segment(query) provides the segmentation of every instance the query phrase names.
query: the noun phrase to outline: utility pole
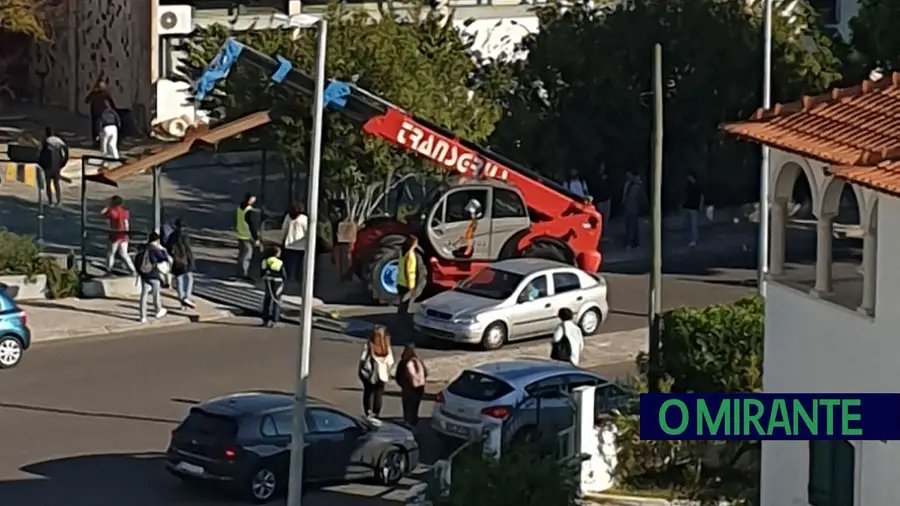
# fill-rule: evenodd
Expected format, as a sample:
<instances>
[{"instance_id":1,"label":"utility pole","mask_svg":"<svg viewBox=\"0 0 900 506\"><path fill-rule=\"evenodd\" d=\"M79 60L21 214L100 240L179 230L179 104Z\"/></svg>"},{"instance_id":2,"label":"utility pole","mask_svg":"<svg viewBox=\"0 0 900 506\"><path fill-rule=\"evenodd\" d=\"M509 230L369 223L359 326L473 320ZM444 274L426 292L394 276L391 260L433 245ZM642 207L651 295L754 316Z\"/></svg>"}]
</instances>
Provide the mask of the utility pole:
<instances>
[{"instance_id":1,"label":"utility pole","mask_svg":"<svg viewBox=\"0 0 900 506\"><path fill-rule=\"evenodd\" d=\"M300 324L300 336L297 374L293 408L293 418L287 506L301 506L302 500L303 475L306 425L307 389L312 331L312 312L317 233L313 230L306 237L306 251L302 291L302 312ZM324 108L325 68L327 40L327 23L323 18L315 22L318 29L317 39L316 82L313 116L312 142L308 178L308 220L314 227L318 220L319 189Z\"/></svg>"},{"instance_id":2,"label":"utility pole","mask_svg":"<svg viewBox=\"0 0 900 506\"><path fill-rule=\"evenodd\" d=\"M655 44L654 49L653 71L654 87L654 117L652 191L652 266L650 280L648 321L649 325L649 369L648 373L649 389L651 393L657 393L659 389L660 371L660 337L661 329L660 320L662 308L661 279L662 271L662 199L663 145L663 100L662 49L660 44Z\"/></svg>"},{"instance_id":3,"label":"utility pole","mask_svg":"<svg viewBox=\"0 0 900 506\"><path fill-rule=\"evenodd\" d=\"M769 180L770 148L763 144L761 155L760 195L759 204L759 232L758 287L760 295L765 299L767 286L766 278L768 273L769 263ZM763 108L768 109L771 105L772 38L772 0L765 0L764 17L764 28L763 91Z\"/></svg>"}]
</instances>

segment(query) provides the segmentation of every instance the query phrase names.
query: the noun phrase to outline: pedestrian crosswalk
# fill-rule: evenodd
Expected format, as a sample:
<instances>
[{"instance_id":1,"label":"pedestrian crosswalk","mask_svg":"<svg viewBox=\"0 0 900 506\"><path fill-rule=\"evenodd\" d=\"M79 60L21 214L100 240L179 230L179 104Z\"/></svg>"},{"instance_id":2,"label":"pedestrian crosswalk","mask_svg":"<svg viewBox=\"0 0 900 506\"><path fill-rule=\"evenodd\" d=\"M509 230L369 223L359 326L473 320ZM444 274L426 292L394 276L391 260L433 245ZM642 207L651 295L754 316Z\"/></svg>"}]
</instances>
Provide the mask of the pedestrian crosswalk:
<instances>
[{"instance_id":1,"label":"pedestrian crosswalk","mask_svg":"<svg viewBox=\"0 0 900 506\"><path fill-rule=\"evenodd\" d=\"M196 273L194 283L194 295L212 302L221 304L244 315L256 316L260 314L262 308L264 293L263 288L242 280L231 280L215 278ZM300 297L285 295L282 300L282 313L300 311L302 302Z\"/></svg>"}]
</instances>

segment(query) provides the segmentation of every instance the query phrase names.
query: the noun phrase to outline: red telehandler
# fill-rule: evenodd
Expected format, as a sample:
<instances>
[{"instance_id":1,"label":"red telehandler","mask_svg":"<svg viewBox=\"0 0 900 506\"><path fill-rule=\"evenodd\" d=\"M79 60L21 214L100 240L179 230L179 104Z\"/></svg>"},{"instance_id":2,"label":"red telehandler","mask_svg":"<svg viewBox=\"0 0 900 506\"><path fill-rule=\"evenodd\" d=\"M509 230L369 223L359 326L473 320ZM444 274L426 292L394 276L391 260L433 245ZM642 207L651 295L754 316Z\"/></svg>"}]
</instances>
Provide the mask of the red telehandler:
<instances>
[{"instance_id":1,"label":"red telehandler","mask_svg":"<svg viewBox=\"0 0 900 506\"><path fill-rule=\"evenodd\" d=\"M565 187L480 146L458 138L450 132L349 83L330 80L324 95L325 106L360 124L363 131L427 159L455 176L453 183L440 186L427 197L420 214L403 221L382 216L371 220L359 229L351 254L354 271L365 281L373 298L383 304L396 304L398 300L396 284L401 245L410 234L419 237L418 264L427 268L419 270L415 296L429 286L447 290L495 260L518 257L537 257L569 263L594 274L600 269L601 216L591 202L568 191ZM212 92L215 82L226 78L232 66L238 62L252 65L271 75L272 80L303 96L314 96L315 78L296 69L285 59L266 55L229 38L220 53L197 82L195 96L199 99Z\"/></svg>"}]
</instances>

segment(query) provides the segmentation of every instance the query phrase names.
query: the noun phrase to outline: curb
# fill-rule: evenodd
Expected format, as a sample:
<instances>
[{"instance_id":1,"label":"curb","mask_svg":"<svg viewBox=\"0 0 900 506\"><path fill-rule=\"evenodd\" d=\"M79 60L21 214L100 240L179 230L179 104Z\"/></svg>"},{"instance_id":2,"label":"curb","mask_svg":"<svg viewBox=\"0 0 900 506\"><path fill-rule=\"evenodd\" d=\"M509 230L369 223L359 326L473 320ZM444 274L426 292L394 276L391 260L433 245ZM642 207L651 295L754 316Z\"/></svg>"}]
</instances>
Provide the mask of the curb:
<instances>
[{"instance_id":1,"label":"curb","mask_svg":"<svg viewBox=\"0 0 900 506\"><path fill-rule=\"evenodd\" d=\"M584 497L586 500L602 504L612 504L626 506L670 506L672 502L665 499L615 494L601 493L585 493Z\"/></svg>"},{"instance_id":2,"label":"curb","mask_svg":"<svg viewBox=\"0 0 900 506\"><path fill-rule=\"evenodd\" d=\"M40 185L40 167L33 163L0 162L0 165L3 182L9 182L13 181L21 183L37 189Z\"/></svg>"}]
</instances>

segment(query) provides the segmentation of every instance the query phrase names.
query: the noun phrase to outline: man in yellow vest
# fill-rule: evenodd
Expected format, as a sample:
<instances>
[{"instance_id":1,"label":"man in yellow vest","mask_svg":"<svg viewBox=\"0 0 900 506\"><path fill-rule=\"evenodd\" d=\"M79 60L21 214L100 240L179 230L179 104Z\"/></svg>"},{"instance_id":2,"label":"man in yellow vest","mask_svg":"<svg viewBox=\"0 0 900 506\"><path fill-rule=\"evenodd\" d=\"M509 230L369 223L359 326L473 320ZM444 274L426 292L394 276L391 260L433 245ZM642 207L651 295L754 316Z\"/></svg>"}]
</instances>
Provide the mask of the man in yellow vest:
<instances>
[{"instance_id":1,"label":"man in yellow vest","mask_svg":"<svg viewBox=\"0 0 900 506\"><path fill-rule=\"evenodd\" d=\"M265 291L262 310L262 319L265 326L270 328L275 326L280 321L281 303L285 280L286 280L284 264L281 258L281 249L278 247L273 247L270 253L266 258L262 260L261 266L262 280L264 285Z\"/></svg>"},{"instance_id":2,"label":"man in yellow vest","mask_svg":"<svg viewBox=\"0 0 900 506\"><path fill-rule=\"evenodd\" d=\"M250 273L250 268L254 252L261 244L259 232L260 226L260 212L253 207L257 197L248 192L236 211L235 233L238 244L237 273L238 277L247 280L252 280Z\"/></svg>"},{"instance_id":3,"label":"man in yellow vest","mask_svg":"<svg viewBox=\"0 0 900 506\"><path fill-rule=\"evenodd\" d=\"M397 285L398 295L400 299L398 306L398 315L402 319L407 319L410 305L413 301L416 288L417 276L418 269L416 252L417 240L416 236L409 236L404 243L399 261L397 277Z\"/></svg>"}]
</instances>

